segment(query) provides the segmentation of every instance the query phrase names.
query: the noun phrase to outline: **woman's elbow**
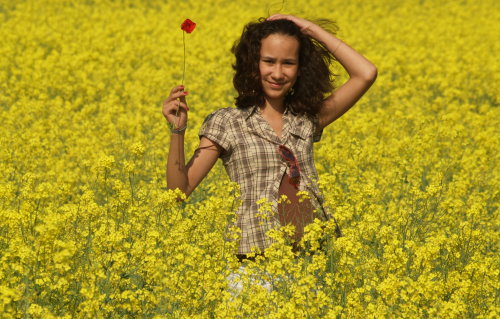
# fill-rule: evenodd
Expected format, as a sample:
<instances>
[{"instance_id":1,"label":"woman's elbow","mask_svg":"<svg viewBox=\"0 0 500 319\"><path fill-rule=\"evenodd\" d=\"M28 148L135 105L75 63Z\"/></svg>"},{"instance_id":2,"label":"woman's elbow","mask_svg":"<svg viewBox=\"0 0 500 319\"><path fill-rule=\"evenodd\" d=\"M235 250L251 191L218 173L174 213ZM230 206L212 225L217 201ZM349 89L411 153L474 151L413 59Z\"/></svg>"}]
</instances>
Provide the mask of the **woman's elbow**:
<instances>
[{"instance_id":1,"label":"woman's elbow","mask_svg":"<svg viewBox=\"0 0 500 319\"><path fill-rule=\"evenodd\" d=\"M376 79L378 75L378 70L375 65L371 64L371 66L365 70L364 75L364 80L370 84L372 84Z\"/></svg>"}]
</instances>

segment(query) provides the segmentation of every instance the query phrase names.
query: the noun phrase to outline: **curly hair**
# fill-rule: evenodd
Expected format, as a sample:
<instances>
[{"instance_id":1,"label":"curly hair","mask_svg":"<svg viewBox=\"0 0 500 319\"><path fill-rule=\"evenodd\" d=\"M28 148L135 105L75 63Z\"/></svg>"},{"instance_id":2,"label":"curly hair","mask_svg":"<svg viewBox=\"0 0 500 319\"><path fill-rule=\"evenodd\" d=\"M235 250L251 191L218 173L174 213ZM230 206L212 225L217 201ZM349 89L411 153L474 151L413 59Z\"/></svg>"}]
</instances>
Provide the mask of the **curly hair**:
<instances>
[{"instance_id":1,"label":"curly hair","mask_svg":"<svg viewBox=\"0 0 500 319\"><path fill-rule=\"evenodd\" d=\"M231 52L236 56L236 61L232 66L235 71L233 79L233 85L238 93L235 104L239 108L246 108L256 105L262 106L265 102L265 97L261 86L259 66L261 44L261 40L272 34L281 34L295 37L299 42L299 48L298 77L293 88L293 94L287 94L284 103L293 113L314 115L318 113L326 94L331 92L334 88L333 79L335 75L330 70L329 65L336 59L324 45L302 33L299 27L291 21L285 19L269 21L262 17L257 22L250 22L245 26L240 39L234 43ZM336 26L333 22L326 20L320 20L316 22L325 25L329 24L336 30Z\"/></svg>"}]
</instances>

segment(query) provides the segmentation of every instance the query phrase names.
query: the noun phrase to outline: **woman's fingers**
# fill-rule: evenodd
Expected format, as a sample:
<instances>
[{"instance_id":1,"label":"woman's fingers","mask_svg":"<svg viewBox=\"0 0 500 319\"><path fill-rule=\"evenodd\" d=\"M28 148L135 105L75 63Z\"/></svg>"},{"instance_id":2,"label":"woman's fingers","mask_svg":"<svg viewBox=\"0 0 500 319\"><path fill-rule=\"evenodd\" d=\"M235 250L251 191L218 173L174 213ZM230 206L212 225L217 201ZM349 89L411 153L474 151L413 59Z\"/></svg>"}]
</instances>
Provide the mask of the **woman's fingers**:
<instances>
[{"instance_id":1,"label":"woman's fingers","mask_svg":"<svg viewBox=\"0 0 500 319\"><path fill-rule=\"evenodd\" d=\"M168 98L163 102L162 113L168 122L175 127L181 127L186 125L187 121L187 113L189 110L186 99L188 92L184 91L185 88L182 84L173 88L172 89Z\"/></svg>"},{"instance_id":2,"label":"woman's fingers","mask_svg":"<svg viewBox=\"0 0 500 319\"><path fill-rule=\"evenodd\" d=\"M184 86L183 85L179 85L174 87L173 87L170 93L171 94L181 91L185 90L184 89Z\"/></svg>"},{"instance_id":3,"label":"woman's fingers","mask_svg":"<svg viewBox=\"0 0 500 319\"><path fill-rule=\"evenodd\" d=\"M172 88L171 92L169 96L163 103L163 108L165 111L165 108L171 109L175 107L177 110L177 106L179 103L183 103L183 107L187 110L189 110L186 100L186 95L188 95L188 91L184 91L184 85L180 85L173 88ZM170 107L167 106L170 105Z\"/></svg>"},{"instance_id":4,"label":"woman's fingers","mask_svg":"<svg viewBox=\"0 0 500 319\"><path fill-rule=\"evenodd\" d=\"M163 109L163 114L167 121L172 125L176 127L185 126L187 119L188 108L186 104L178 101L175 101L178 103L168 103Z\"/></svg>"},{"instance_id":5,"label":"woman's fingers","mask_svg":"<svg viewBox=\"0 0 500 319\"><path fill-rule=\"evenodd\" d=\"M292 15L279 14L275 14L267 18L267 20L276 20L285 19L293 21L297 19L296 17Z\"/></svg>"},{"instance_id":6,"label":"woman's fingers","mask_svg":"<svg viewBox=\"0 0 500 319\"><path fill-rule=\"evenodd\" d=\"M282 14L274 14L267 18L267 20L273 20L282 19L286 16Z\"/></svg>"},{"instance_id":7,"label":"woman's fingers","mask_svg":"<svg viewBox=\"0 0 500 319\"><path fill-rule=\"evenodd\" d=\"M164 114L174 113L174 114L178 112L177 110L180 109L182 109L186 111L189 111L189 108L185 102L179 101L170 101L172 102L165 103L163 107Z\"/></svg>"},{"instance_id":8,"label":"woman's fingers","mask_svg":"<svg viewBox=\"0 0 500 319\"><path fill-rule=\"evenodd\" d=\"M167 102L178 99L187 95L188 95L188 93L186 90L185 92L183 88L182 89L174 91L174 89L171 93L167 99Z\"/></svg>"},{"instance_id":9,"label":"woman's fingers","mask_svg":"<svg viewBox=\"0 0 500 319\"><path fill-rule=\"evenodd\" d=\"M179 108L185 110L185 111L189 111L189 108L186 103L180 102L179 101L176 105L178 110Z\"/></svg>"},{"instance_id":10,"label":"woman's fingers","mask_svg":"<svg viewBox=\"0 0 500 319\"><path fill-rule=\"evenodd\" d=\"M284 19L289 20L295 23L301 30L304 34L313 24L313 23L305 19L301 18L291 15L277 14L273 15L266 19L269 20L275 20Z\"/></svg>"},{"instance_id":11,"label":"woman's fingers","mask_svg":"<svg viewBox=\"0 0 500 319\"><path fill-rule=\"evenodd\" d=\"M187 96L188 92L185 92L185 94L180 96L179 99L180 102L186 104L187 107L186 94Z\"/></svg>"}]
</instances>

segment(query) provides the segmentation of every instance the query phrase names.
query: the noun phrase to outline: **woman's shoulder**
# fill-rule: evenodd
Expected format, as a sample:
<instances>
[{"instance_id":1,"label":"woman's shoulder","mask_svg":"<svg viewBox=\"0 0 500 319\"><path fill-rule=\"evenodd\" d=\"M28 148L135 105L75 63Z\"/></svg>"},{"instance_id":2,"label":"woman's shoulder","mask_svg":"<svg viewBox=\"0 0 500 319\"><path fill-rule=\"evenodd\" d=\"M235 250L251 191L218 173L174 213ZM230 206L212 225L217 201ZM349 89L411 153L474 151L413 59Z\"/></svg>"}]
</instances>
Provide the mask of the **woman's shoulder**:
<instances>
[{"instance_id":1,"label":"woman's shoulder","mask_svg":"<svg viewBox=\"0 0 500 319\"><path fill-rule=\"evenodd\" d=\"M298 125L314 126L314 125L317 120L317 115L310 114L305 112L301 113L295 113L289 112L290 116L294 119L295 124Z\"/></svg>"},{"instance_id":2,"label":"woman's shoulder","mask_svg":"<svg viewBox=\"0 0 500 319\"><path fill-rule=\"evenodd\" d=\"M221 108L214 111L205 117L204 123L210 121L225 121L225 122L237 119L242 113L241 109L240 109L233 107L228 107L224 108Z\"/></svg>"}]
</instances>

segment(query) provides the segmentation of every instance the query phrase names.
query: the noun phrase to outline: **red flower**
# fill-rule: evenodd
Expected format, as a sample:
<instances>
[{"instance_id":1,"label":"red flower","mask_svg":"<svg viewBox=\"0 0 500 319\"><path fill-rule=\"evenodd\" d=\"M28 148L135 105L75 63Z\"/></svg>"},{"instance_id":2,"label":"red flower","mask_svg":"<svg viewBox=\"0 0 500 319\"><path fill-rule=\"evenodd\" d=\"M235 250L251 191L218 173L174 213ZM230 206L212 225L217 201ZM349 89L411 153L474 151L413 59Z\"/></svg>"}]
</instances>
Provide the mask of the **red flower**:
<instances>
[{"instance_id":1,"label":"red flower","mask_svg":"<svg viewBox=\"0 0 500 319\"><path fill-rule=\"evenodd\" d=\"M195 29L196 23L195 23L189 19L186 19L181 25L181 29L188 33L190 33Z\"/></svg>"}]
</instances>

